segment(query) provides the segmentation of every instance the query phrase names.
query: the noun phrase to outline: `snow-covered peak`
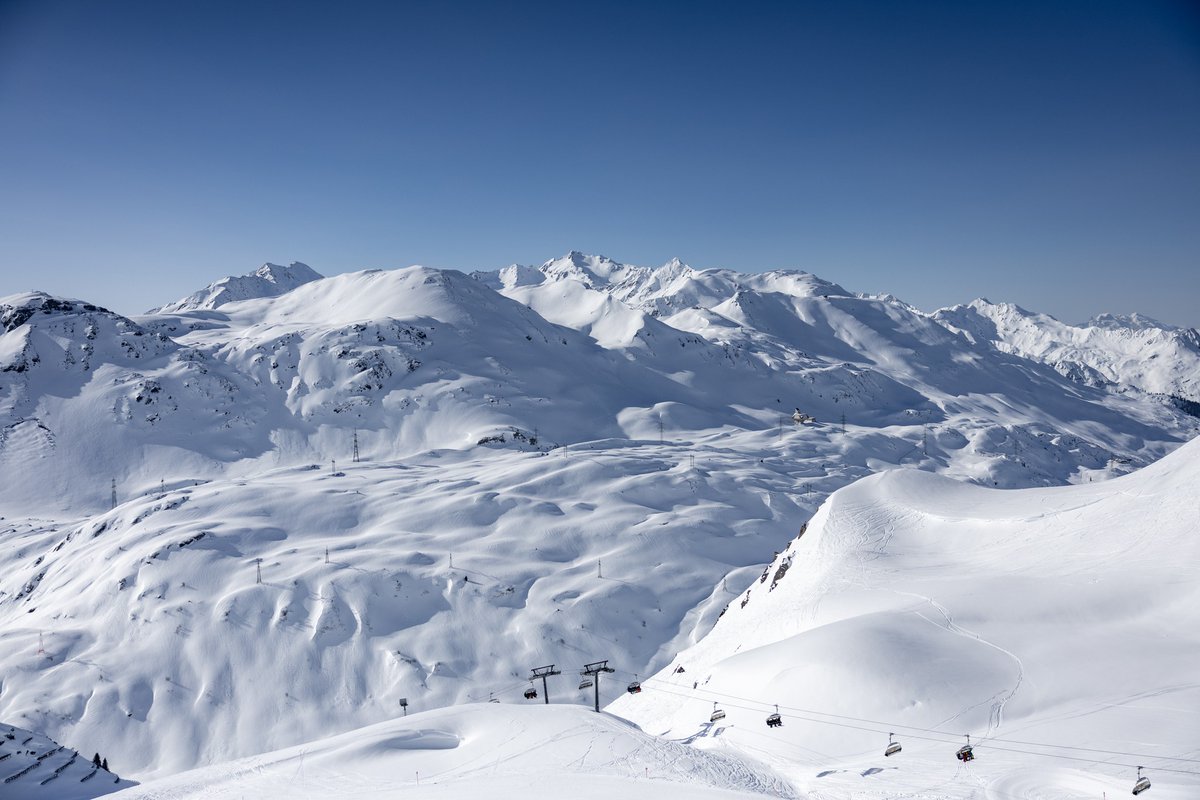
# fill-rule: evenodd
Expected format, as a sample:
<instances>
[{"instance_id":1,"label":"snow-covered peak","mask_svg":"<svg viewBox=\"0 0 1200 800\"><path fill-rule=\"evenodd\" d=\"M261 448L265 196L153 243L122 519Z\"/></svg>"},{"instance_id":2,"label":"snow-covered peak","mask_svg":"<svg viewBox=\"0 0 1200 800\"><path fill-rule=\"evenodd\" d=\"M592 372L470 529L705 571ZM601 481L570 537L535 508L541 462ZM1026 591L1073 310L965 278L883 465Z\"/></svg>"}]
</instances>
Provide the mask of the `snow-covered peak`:
<instances>
[{"instance_id":1,"label":"snow-covered peak","mask_svg":"<svg viewBox=\"0 0 1200 800\"><path fill-rule=\"evenodd\" d=\"M1123 316L1107 314L1096 317L1089 324L1076 326L1061 322L1050 315L1028 311L1012 303L995 303L981 298L966 304L938 310L930 316L938 322L980 344L989 344L1002 351L1045 363L1072 380L1096 386L1111 384L1121 388L1170 395L1193 401L1200 399L1200 335L1193 329L1173 328L1138 314Z\"/></svg>"},{"instance_id":2,"label":"snow-covered peak","mask_svg":"<svg viewBox=\"0 0 1200 800\"><path fill-rule=\"evenodd\" d=\"M547 276L539 268L517 264L513 264L496 271L477 271L471 273L471 277L479 281L493 290L498 291L541 284L547 280Z\"/></svg>"},{"instance_id":3,"label":"snow-covered peak","mask_svg":"<svg viewBox=\"0 0 1200 800\"><path fill-rule=\"evenodd\" d=\"M1079 327L1094 327L1110 329L1118 329L1141 330L1154 329L1168 331L1178 330L1178 327L1164 323L1150 317L1135 312L1128 315L1106 313L1095 316Z\"/></svg>"},{"instance_id":4,"label":"snow-covered peak","mask_svg":"<svg viewBox=\"0 0 1200 800\"><path fill-rule=\"evenodd\" d=\"M451 324L462 324L473 319L495 319L496 313L505 316L513 311L511 301L461 272L417 266L391 270L368 270L341 274L308 283L278 297L260 298L225 307L223 311L236 321L253 324L317 327L339 326L367 320L393 319L398 320L428 319Z\"/></svg>"},{"instance_id":5,"label":"snow-covered peak","mask_svg":"<svg viewBox=\"0 0 1200 800\"><path fill-rule=\"evenodd\" d=\"M279 296L307 283L321 279L321 275L307 265L300 262L292 262L287 267L267 262L252 273L242 276L227 276L186 297L153 310L148 313L175 313L197 310L211 310L231 302L249 299Z\"/></svg>"},{"instance_id":6,"label":"snow-covered peak","mask_svg":"<svg viewBox=\"0 0 1200 800\"><path fill-rule=\"evenodd\" d=\"M574 250L564 256L546 261L539 270L551 279L576 279L590 288L602 287L614 282L618 282L625 278L631 271L643 272L644 268L627 266L602 255L589 255Z\"/></svg>"},{"instance_id":7,"label":"snow-covered peak","mask_svg":"<svg viewBox=\"0 0 1200 800\"><path fill-rule=\"evenodd\" d=\"M168 338L148 331L130 319L93 304L74 299L59 298L42 292L28 292L0 298L0 371L20 374L32 372L42 363L40 372L60 386L63 373L86 373L99 363L118 361L126 363L175 350L176 346Z\"/></svg>"},{"instance_id":8,"label":"snow-covered peak","mask_svg":"<svg viewBox=\"0 0 1200 800\"><path fill-rule=\"evenodd\" d=\"M39 291L16 294L0 298L0 325L3 329L0 333L8 333L25 324L37 314L44 315L66 315L86 313L97 313L115 317L119 316L101 307L75 299L60 298Z\"/></svg>"}]
</instances>

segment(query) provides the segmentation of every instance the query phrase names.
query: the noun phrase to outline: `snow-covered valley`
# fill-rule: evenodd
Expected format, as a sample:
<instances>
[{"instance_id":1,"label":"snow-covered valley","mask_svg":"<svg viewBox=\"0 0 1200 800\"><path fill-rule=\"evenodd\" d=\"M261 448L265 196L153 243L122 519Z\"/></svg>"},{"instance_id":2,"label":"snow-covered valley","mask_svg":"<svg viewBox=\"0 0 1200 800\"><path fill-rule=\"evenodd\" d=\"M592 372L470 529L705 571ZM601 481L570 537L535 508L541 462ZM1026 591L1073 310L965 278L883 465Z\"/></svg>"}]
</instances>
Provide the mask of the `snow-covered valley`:
<instances>
[{"instance_id":1,"label":"snow-covered valley","mask_svg":"<svg viewBox=\"0 0 1200 800\"><path fill-rule=\"evenodd\" d=\"M387 791L415 792L408 770L441 774L426 796L454 796L498 775L515 794L544 744L578 729L605 754L561 785L573 797L616 780L612 794L650 797L655 775L686 792L795 792L795 797L1054 798L1123 786L1125 769L1052 766L1009 751L958 769L944 751L961 734L1148 755L1148 768L1195 758L1197 640L1191 639L1195 512L1187 507L1196 429L1196 333L1108 318L1085 330L1026 314L1017 325L979 303L925 314L890 296L859 296L806 273L697 272L677 262L652 270L573 253L542 265L467 275L418 267L321 278L301 264L226 280L139 318L37 293L0 298L0 517L0 721L43 733L83 752L102 748L122 775L148 782L131 797L268 796L289 776L290 796L318 796L360 759L365 776L399 770ZM501 709L487 699L524 704L530 667L554 663L565 673L550 685L553 702L588 703L577 670L604 658L619 672L601 681L601 702L672 745L577 709ZM929 737L905 743L903 768L875 757L880 729ZM1199 785L1184 773L1156 777L1155 795L1184 798ZM868 732L813 722L816 711L859 720ZM776 703L794 711L769 732L760 719ZM716 779L745 757L763 762L736 780ZM575 763L581 754L564 745L546 763ZM714 700L728 705L725 724L707 724ZM508 755L493 744L520 729Z\"/></svg>"}]
</instances>

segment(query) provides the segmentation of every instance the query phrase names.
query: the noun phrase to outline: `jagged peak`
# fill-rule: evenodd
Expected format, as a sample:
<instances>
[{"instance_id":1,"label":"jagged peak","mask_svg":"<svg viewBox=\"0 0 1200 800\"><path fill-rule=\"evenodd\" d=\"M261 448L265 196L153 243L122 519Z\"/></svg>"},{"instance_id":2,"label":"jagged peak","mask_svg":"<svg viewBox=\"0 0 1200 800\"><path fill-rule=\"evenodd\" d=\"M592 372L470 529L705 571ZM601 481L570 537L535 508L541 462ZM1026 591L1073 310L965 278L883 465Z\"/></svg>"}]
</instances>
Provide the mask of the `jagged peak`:
<instances>
[{"instance_id":1,"label":"jagged peak","mask_svg":"<svg viewBox=\"0 0 1200 800\"><path fill-rule=\"evenodd\" d=\"M322 275L303 262L294 261L285 266L266 262L252 274L273 283L296 281L303 283L321 279Z\"/></svg>"}]
</instances>

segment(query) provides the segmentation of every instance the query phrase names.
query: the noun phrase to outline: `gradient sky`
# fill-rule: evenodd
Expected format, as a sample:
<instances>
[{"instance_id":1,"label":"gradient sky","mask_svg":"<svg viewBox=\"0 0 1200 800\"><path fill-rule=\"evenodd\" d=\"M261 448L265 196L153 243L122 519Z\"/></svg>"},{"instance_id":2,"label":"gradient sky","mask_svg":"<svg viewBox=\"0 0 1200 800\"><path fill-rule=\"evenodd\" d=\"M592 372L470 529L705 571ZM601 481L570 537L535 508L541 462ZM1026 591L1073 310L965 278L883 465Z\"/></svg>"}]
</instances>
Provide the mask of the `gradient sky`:
<instances>
[{"instance_id":1,"label":"gradient sky","mask_svg":"<svg viewBox=\"0 0 1200 800\"><path fill-rule=\"evenodd\" d=\"M136 313L267 261L302 260L324 273L419 264L468 270L543 261L574 248L650 266L677 256L696 267L803 268L859 292L890 292L926 310L987 295L1076 322L1100 312L1140 312L1181 325L1200 325L1200 13L1186 0L951 2L440 3L0 0L0 295L37 288Z\"/></svg>"}]
</instances>

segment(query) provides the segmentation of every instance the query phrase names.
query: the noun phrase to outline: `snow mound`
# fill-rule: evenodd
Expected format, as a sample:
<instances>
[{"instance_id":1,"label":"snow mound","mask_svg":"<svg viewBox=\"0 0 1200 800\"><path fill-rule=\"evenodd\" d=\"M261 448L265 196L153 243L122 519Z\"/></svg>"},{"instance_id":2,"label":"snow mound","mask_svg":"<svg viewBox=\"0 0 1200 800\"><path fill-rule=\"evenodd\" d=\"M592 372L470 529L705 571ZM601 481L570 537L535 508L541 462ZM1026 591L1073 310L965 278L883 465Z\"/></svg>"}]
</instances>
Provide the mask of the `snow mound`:
<instances>
[{"instance_id":1,"label":"snow mound","mask_svg":"<svg viewBox=\"0 0 1200 800\"><path fill-rule=\"evenodd\" d=\"M298 800L367 795L375 799L485 797L507 800L528 797L532 787L538 795L589 798L619 797L634 800L661 800L665 798L708 798L797 797L786 782L767 768L742 759L702 751L652 737L618 719L579 708L556 706L517 707L483 704L423 713L277 752L157 780L124 792L122 798L214 799L252 797L268 800Z\"/></svg>"}]
</instances>

